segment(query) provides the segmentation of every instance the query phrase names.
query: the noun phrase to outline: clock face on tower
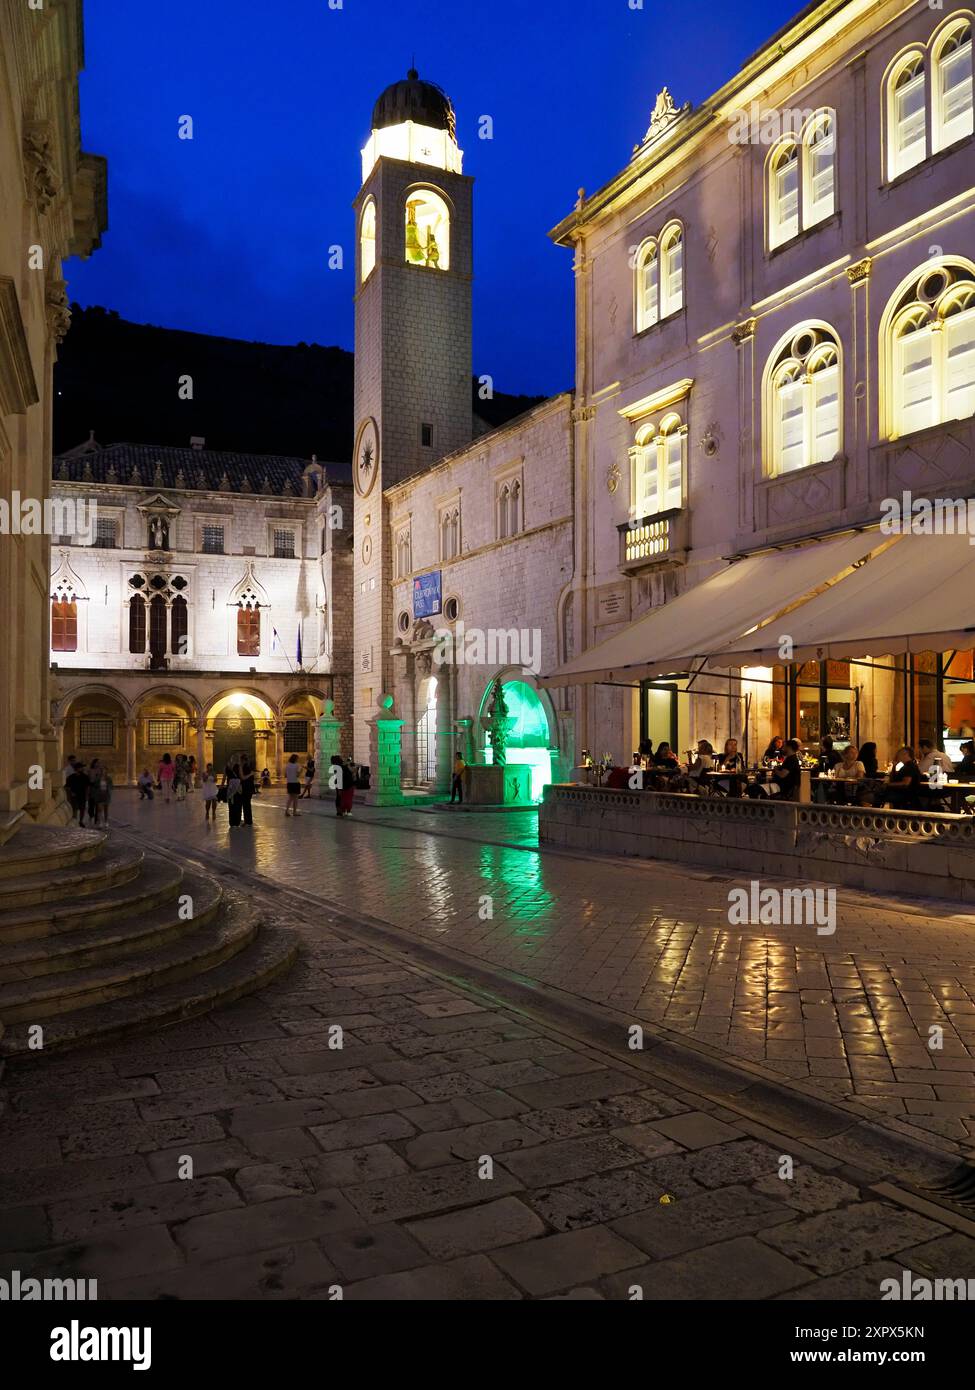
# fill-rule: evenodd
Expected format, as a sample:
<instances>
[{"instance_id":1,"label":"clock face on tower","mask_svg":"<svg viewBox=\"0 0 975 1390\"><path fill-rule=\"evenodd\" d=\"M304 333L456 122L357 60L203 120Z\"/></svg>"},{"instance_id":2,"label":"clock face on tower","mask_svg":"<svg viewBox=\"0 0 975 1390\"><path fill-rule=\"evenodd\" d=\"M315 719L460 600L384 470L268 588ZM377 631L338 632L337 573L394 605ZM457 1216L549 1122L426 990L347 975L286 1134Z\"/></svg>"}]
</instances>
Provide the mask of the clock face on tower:
<instances>
[{"instance_id":1,"label":"clock face on tower","mask_svg":"<svg viewBox=\"0 0 975 1390\"><path fill-rule=\"evenodd\" d=\"M353 467L355 485L359 494L364 497L369 493L375 480L378 467L378 435L375 422L371 417L363 423L359 430Z\"/></svg>"}]
</instances>

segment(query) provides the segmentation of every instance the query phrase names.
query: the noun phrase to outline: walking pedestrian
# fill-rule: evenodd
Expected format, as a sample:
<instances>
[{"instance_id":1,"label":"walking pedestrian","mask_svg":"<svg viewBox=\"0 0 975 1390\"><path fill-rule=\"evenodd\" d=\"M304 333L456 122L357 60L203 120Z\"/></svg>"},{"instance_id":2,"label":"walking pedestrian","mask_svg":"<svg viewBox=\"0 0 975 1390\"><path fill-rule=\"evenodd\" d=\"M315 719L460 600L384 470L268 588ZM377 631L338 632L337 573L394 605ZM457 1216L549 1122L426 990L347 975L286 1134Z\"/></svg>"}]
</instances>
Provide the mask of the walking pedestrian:
<instances>
[{"instance_id":1,"label":"walking pedestrian","mask_svg":"<svg viewBox=\"0 0 975 1390\"><path fill-rule=\"evenodd\" d=\"M67 758L64 766L61 770L61 777L62 785L66 790L68 779L74 771L76 762L76 758L74 754L70 754Z\"/></svg>"},{"instance_id":2,"label":"walking pedestrian","mask_svg":"<svg viewBox=\"0 0 975 1390\"><path fill-rule=\"evenodd\" d=\"M451 789L450 804L454 804L456 798L459 804L463 804L463 791L462 776L466 766L465 760L458 748L455 759L451 783Z\"/></svg>"},{"instance_id":3,"label":"walking pedestrian","mask_svg":"<svg viewBox=\"0 0 975 1390\"><path fill-rule=\"evenodd\" d=\"M301 772L297 754L292 754L285 768L287 799L285 814L295 817L299 815L297 804L301 790Z\"/></svg>"},{"instance_id":4,"label":"walking pedestrian","mask_svg":"<svg viewBox=\"0 0 975 1390\"><path fill-rule=\"evenodd\" d=\"M243 820L243 826L253 826L252 813L252 801L256 788L256 780L255 773L248 760L244 759L240 767L241 787L241 796Z\"/></svg>"},{"instance_id":5,"label":"walking pedestrian","mask_svg":"<svg viewBox=\"0 0 975 1390\"><path fill-rule=\"evenodd\" d=\"M99 759L93 759L88 771L87 811L90 823L94 824L96 817L95 785L102 775L103 767Z\"/></svg>"},{"instance_id":6,"label":"walking pedestrian","mask_svg":"<svg viewBox=\"0 0 975 1390\"><path fill-rule=\"evenodd\" d=\"M96 827L101 823L108 829L109 821L109 808L113 786L113 781L107 768L100 764L97 778L91 782L91 804L94 808L94 823Z\"/></svg>"},{"instance_id":7,"label":"walking pedestrian","mask_svg":"<svg viewBox=\"0 0 975 1390\"><path fill-rule=\"evenodd\" d=\"M172 792L175 769L171 755L167 752L163 754L157 770L157 780L165 798L166 804L170 802Z\"/></svg>"},{"instance_id":8,"label":"walking pedestrian","mask_svg":"<svg viewBox=\"0 0 975 1390\"><path fill-rule=\"evenodd\" d=\"M225 775L229 816L229 826L238 828L241 824L242 804L241 772L238 764L232 764Z\"/></svg>"},{"instance_id":9,"label":"walking pedestrian","mask_svg":"<svg viewBox=\"0 0 975 1390\"><path fill-rule=\"evenodd\" d=\"M144 768L137 781L140 796L140 800L147 800L151 801L154 799L153 792L154 782L152 776L147 768Z\"/></svg>"},{"instance_id":10,"label":"walking pedestrian","mask_svg":"<svg viewBox=\"0 0 975 1390\"><path fill-rule=\"evenodd\" d=\"M310 800L316 767L313 757L309 757L306 763L304 779L304 786L300 797Z\"/></svg>"},{"instance_id":11,"label":"walking pedestrian","mask_svg":"<svg viewBox=\"0 0 975 1390\"><path fill-rule=\"evenodd\" d=\"M347 761L342 761L342 787L340 805L340 812L343 817L351 816L354 802L355 772L351 763Z\"/></svg>"},{"instance_id":12,"label":"walking pedestrian","mask_svg":"<svg viewBox=\"0 0 975 1390\"><path fill-rule=\"evenodd\" d=\"M344 784L344 766L342 758L337 754L333 754L330 759L329 786L334 789L335 809L336 818L343 816L342 803Z\"/></svg>"},{"instance_id":13,"label":"walking pedestrian","mask_svg":"<svg viewBox=\"0 0 975 1390\"><path fill-rule=\"evenodd\" d=\"M176 755L174 766L173 786L176 801L181 802L185 800L187 784L187 758L181 753Z\"/></svg>"},{"instance_id":14,"label":"walking pedestrian","mask_svg":"<svg viewBox=\"0 0 975 1390\"><path fill-rule=\"evenodd\" d=\"M207 764L202 780L202 786L205 809L205 821L208 825L211 821L215 823L218 798L218 782L212 764Z\"/></svg>"},{"instance_id":15,"label":"walking pedestrian","mask_svg":"<svg viewBox=\"0 0 975 1390\"><path fill-rule=\"evenodd\" d=\"M89 781L87 771L83 762L76 759L73 770L66 780L66 788L73 814L73 818L78 820L79 828L84 828L88 801Z\"/></svg>"}]
</instances>

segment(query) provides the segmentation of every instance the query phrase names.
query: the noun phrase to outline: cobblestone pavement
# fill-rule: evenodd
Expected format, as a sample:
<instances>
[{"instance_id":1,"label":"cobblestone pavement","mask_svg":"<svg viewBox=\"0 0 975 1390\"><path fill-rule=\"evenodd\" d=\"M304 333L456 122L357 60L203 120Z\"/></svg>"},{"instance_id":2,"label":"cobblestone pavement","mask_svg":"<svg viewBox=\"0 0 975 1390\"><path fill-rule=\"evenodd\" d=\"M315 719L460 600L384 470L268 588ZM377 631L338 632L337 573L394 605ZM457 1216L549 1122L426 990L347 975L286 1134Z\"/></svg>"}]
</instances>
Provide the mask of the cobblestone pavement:
<instances>
[{"instance_id":1,"label":"cobblestone pavement","mask_svg":"<svg viewBox=\"0 0 975 1390\"><path fill-rule=\"evenodd\" d=\"M891 1125L971 1153L975 1139L975 916L944 904L904 903L850 890L838 891L836 934L820 937L812 927L732 927L727 923L729 889L747 880L669 865L538 852L535 817L532 813L441 810L358 811L355 818L337 823L328 803L302 802L302 825L285 818L274 795L255 805L255 828L231 833L225 819L205 834L200 806L141 805L118 798L119 821L211 851L223 860L403 929L416 938L679 1033L737 1058L753 1061L815 1095L854 1099ZM933 1026L944 1030L941 1050L928 1047Z\"/></svg>"},{"instance_id":2,"label":"cobblestone pavement","mask_svg":"<svg viewBox=\"0 0 975 1390\"><path fill-rule=\"evenodd\" d=\"M0 1123L0 1269L43 1278L96 1278L99 1298L596 1299L877 1299L886 1277L975 1277L975 1225L922 1201L910 1204L826 1143L809 1148L655 1076L648 1058L594 1045L494 996L329 925L323 911L300 927L307 947L292 973L256 997L161 1033L10 1067L8 1107ZM454 900L446 863L392 831L382 880L366 846L379 827L354 827L360 897L371 905L383 885L428 910ZM348 851L323 850L351 827L274 822L269 808L248 852L261 861L274 840L287 845L295 881L312 866L330 888ZM534 856L521 855L523 881L533 902L545 891ZM474 852L475 874L490 873L492 860Z\"/></svg>"}]
</instances>

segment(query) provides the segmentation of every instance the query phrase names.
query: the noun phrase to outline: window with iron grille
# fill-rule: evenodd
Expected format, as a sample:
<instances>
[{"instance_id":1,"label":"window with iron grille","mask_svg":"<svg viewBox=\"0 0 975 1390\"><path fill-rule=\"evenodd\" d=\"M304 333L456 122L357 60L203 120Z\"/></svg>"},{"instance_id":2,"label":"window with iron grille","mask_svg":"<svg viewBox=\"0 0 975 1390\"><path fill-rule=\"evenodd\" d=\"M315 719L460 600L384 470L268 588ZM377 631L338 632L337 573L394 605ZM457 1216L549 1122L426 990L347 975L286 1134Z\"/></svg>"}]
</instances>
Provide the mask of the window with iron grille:
<instances>
[{"instance_id":1,"label":"window with iron grille","mask_svg":"<svg viewBox=\"0 0 975 1390\"><path fill-rule=\"evenodd\" d=\"M96 548L117 548L118 523L116 518L96 517L95 535L93 543Z\"/></svg>"},{"instance_id":2,"label":"window with iron grille","mask_svg":"<svg viewBox=\"0 0 975 1390\"><path fill-rule=\"evenodd\" d=\"M275 558L295 558L295 539L294 532L290 530L281 530L275 529L273 533L273 553Z\"/></svg>"},{"instance_id":3,"label":"window with iron grille","mask_svg":"<svg viewBox=\"0 0 975 1390\"><path fill-rule=\"evenodd\" d=\"M183 741L182 730L182 719L150 718L147 722L147 746L162 747L181 746Z\"/></svg>"},{"instance_id":4,"label":"window with iron grille","mask_svg":"<svg viewBox=\"0 0 975 1390\"><path fill-rule=\"evenodd\" d=\"M288 720L285 725L284 736L284 751L288 753L306 753L308 746L308 720Z\"/></svg>"},{"instance_id":5,"label":"window with iron grille","mask_svg":"<svg viewBox=\"0 0 975 1390\"><path fill-rule=\"evenodd\" d=\"M115 742L115 721L111 719L99 718L80 718L79 723L79 733L78 742L80 747L113 747Z\"/></svg>"},{"instance_id":6,"label":"window with iron grille","mask_svg":"<svg viewBox=\"0 0 975 1390\"><path fill-rule=\"evenodd\" d=\"M209 554L224 554L224 526L206 525L202 529L202 552Z\"/></svg>"}]
</instances>

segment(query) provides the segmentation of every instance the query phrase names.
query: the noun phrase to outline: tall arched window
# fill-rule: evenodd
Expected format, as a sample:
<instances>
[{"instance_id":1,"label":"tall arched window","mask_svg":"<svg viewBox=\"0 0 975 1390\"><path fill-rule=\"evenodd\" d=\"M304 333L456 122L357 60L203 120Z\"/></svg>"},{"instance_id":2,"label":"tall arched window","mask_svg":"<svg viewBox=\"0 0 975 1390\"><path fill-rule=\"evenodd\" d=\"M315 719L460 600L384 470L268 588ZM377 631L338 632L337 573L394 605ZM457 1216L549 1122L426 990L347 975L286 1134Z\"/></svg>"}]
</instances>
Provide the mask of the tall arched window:
<instances>
[{"instance_id":1,"label":"tall arched window","mask_svg":"<svg viewBox=\"0 0 975 1390\"><path fill-rule=\"evenodd\" d=\"M447 507L440 514L441 560L449 560L455 558L460 555L460 515L459 506Z\"/></svg>"},{"instance_id":2,"label":"tall arched window","mask_svg":"<svg viewBox=\"0 0 975 1390\"><path fill-rule=\"evenodd\" d=\"M832 215L835 205L835 119L831 111L817 112L807 123L803 132L803 190L801 220L803 228L812 226Z\"/></svg>"},{"instance_id":3,"label":"tall arched window","mask_svg":"<svg viewBox=\"0 0 975 1390\"><path fill-rule=\"evenodd\" d=\"M516 479L511 484L509 500L509 535L515 535L519 533L522 527L521 502L521 483Z\"/></svg>"},{"instance_id":4,"label":"tall arched window","mask_svg":"<svg viewBox=\"0 0 975 1390\"><path fill-rule=\"evenodd\" d=\"M635 287L636 329L639 332L657 323L659 316L659 264L657 242L651 238L644 242L638 250L635 263Z\"/></svg>"},{"instance_id":5,"label":"tall arched window","mask_svg":"<svg viewBox=\"0 0 975 1390\"><path fill-rule=\"evenodd\" d=\"M769 371L766 422L769 473L777 475L831 460L841 449L841 389L839 343L830 329L803 326L776 354Z\"/></svg>"},{"instance_id":6,"label":"tall arched window","mask_svg":"<svg viewBox=\"0 0 975 1390\"><path fill-rule=\"evenodd\" d=\"M370 197L363 210L360 225L360 283L365 282L375 266L376 260L376 205L374 200Z\"/></svg>"},{"instance_id":7,"label":"tall arched window","mask_svg":"<svg viewBox=\"0 0 975 1390\"><path fill-rule=\"evenodd\" d=\"M683 506L685 457L687 430L679 415L670 413L658 425L647 421L638 428L631 453L631 513L634 518L650 517L662 512L679 509Z\"/></svg>"},{"instance_id":8,"label":"tall arched window","mask_svg":"<svg viewBox=\"0 0 975 1390\"><path fill-rule=\"evenodd\" d=\"M129 601L129 652L133 654L144 654L146 650L147 627L146 616L146 604L142 594L133 594Z\"/></svg>"},{"instance_id":9,"label":"tall arched window","mask_svg":"<svg viewBox=\"0 0 975 1390\"><path fill-rule=\"evenodd\" d=\"M73 596L69 598L54 598L51 607L51 647L54 652L77 652L78 641L77 604Z\"/></svg>"},{"instance_id":10,"label":"tall arched window","mask_svg":"<svg viewBox=\"0 0 975 1390\"><path fill-rule=\"evenodd\" d=\"M883 353L887 371L888 433L892 438L975 413L975 274L968 265L949 262L925 268L885 314Z\"/></svg>"},{"instance_id":11,"label":"tall arched window","mask_svg":"<svg viewBox=\"0 0 975 1390\"><path fill-rule=\"evenodd\" d=\"M799 209L799 147L793 139L779 145L773 152L769 162L769 245L774 248L790 240L798 234L800 228Z\"/></svg>"},{"instance_id":12,"label":"tall arched window","mask_svg":"<svg viewBox=\"0 0 975 1390\"><path fill-rule=\"evenodd\" d=\"M661 256L661 317L666 317L680 310L683 304L683 235L680 225L674 225L665 229L660 238Z\"/></svg>"},{"instance_id":13,"label":"tall arched window","mask_svg":"<svg viewBox=\"0 0 975 1390\"><path fill-rule=\"evenodd\" d=\"M915 52L905 56L892 71L888 80L887 118L888 122L888 178L893 179L922 162L927 155L927 98L925 61L922 52Z\"/></svg>"},{"instance_id":14,"label":"tall arched window","mask_svg":"<svg viewBox=\"0 0 975 1390\"><path fill-rule=\"evenodd\" d=\"M237 652L238 656L259 656L261 649L261 618L259 601L255 592L247 587L238 597L237 602L236 632Z\"/></svg>"},{"instance_id":15,"label":"tall arched window","mask_svg":"<svg viewBox=\"0 0 975 1390\"><path fill-rule=\"evenodd\" d=\"M973 81L971 24L966 18L946 26L936 40L932 70L934 75L933 90L933 149L938 151L973 133Z\"/></svg>"},{"instance_id":16,"label":"tall arched window","mask_svg":"<svg viewBox=\"0 0 975 1390\"><path fill-rule=\"evenodd\" d=\"M417 189L408 194L405 216L405 255L408 263L432 269L445 270L449 268L450 254L450 213L445 199L438 193L430 189Z\"/></svg>"},{"instance_id":17,"label":"tall arched window","mask_svg":"<svg viewBox=\"0 0 975 1390\"><path fill-rule=\"evenodd\" d=\"M182 595L178 595L172 602L171 610L170 629L171 639L170 648L173 653L186 656L188 649L188 610L186 600Z\"/></svg>"}]
</instances>

